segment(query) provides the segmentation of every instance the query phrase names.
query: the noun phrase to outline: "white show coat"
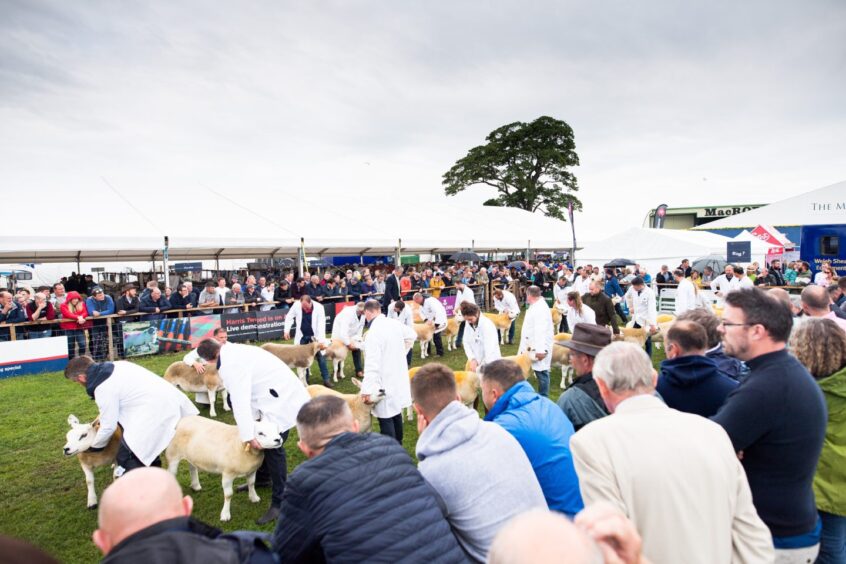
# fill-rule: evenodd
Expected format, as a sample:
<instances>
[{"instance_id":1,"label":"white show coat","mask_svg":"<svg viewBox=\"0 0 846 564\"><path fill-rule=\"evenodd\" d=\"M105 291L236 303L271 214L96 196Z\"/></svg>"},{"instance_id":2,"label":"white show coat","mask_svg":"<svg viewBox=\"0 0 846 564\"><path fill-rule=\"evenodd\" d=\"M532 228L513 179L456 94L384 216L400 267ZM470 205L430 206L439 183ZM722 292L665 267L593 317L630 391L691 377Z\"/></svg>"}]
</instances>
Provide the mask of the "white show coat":
<instances>
[{"instance_id":1,"label":"white show coat","mask_svg":"<svg viewBox=\"0 0 846 564\"><path fill-rule=\"evenodd\" d=\"M567 286L561 287L557 282L553 286L553 295L555 301L562 305L567 305L567 295L570 291L574 291L574 288L571 286Z\"/></svg>"},{"instance_id":2,"label":"white show coat","mask_svg":"<svg viewBox=\"0 0 846 564\"><path fill-rule=\"evenodd\" d=\"M551 366L554 331L550 310L544 299L540 298L528 308L523 323L518 354L522 354L531 348L533 352L547 354L542 360L534 360L531 367L537 371L544 371L549 370Z\"/></svg>"},{"instance_id":3,"label":"white show coat","mask_svg":"<svg viewBox=\"0 0 846 564\"><path fill-rule=\"evenodd\" d=\"M261 418L277 424L281 433L295 426L297 415L302 405L310 400L308 393L292 370L274 355L257 346L232 343L228 343L220 349L220 362L219 373L231 400L233 413L238 429L240 439L245 442L255 439L255 421Z\"/></svg>"},{"instance_id":4,"label":"white show coat","mask_svg":"<svg viewBox=\"0 0 846 564\"><path fill-rule=\"evenodd\" d=\"M404 338L406 329L396 320L389 319L380 314L371 321L364 345L365 358L364 371L360 393L364 395L370 395L374 400L383 390L385 395L371 410L377 418L389 418L401 413L402 409L411 404L410 384L406 359L406 350Z\"/></svg>"},{"instance_id":5,"label":"white show coat","mask_svg":"<svg viewBox=\"0 0 846 564\"><path fill-rule=\"evenodd\" d=\"M574 308L570 307L569 308L565 302L565 307L567 307L567 318L568 326L571 332L573 331L577 323L583 323L596 324L596 319L594 310L585 304L582 303L581 314Z\"/></svg>"},{"instance_id":6,"label":"white show coat","mask_svg":"<svg viewBox=\"0 0 846 564\"><path fill-rule=\"evenodd\" d=\"M353 338L357 337L361 339L365 323L363 312L360 317L357 314L357 310L356 306L347 306L337 314L334 320L332 328L332 339L342 340L343 344L349 346Z\"/></svg>"},{"instance_id":7,"label":"white show coat","mask_svg":"<svg viewBox=\"0 0 846 564\"><path fill-rule=\"evenodd\" d=\"M696 309L698 306L697 293L693 283L688 279L685 278L680 281L676 290L675 309L675 313L677 316L689 310Z\"/></svg>"},{"instance_id":8,"label":"white show coat","mask_svg":"<svg viewBox=\"0 0 846 564\"><path fill-rule=\"evenodd\" d=\"M463 347L468 360L469 361L475 360L479 367L483 366L501 358L501 354L499 346L499 338L496 327L490 319L482 314L480 314L477 325L475 328L469 323L465 323L465 330L463 342Z\"/></svg>"},{"instance_id":9,"label":"white show coat","mask_svg":"<svg viewBox=\"0 0 846 564\"><path fill-rule=\"evenodd\" d=\"M712 280L710 284L712 291L721 293L719 297L721 300L727 294L736 289L738 285L738 279L734 276L729 280L724 273Z\"/></svg>"},{"instance_id":10,"label":"white show coat","mask_svg":"<svg viewBox=\"0 0 846 564\"><path fill-rule=\"evenodd\" d=\"M506 312L512 320L519 316L520 311L520 307L514 294L507 290L502 290L503 294L502 300L494 298L494 307L499 313Z\"/></svg>"},{"instance_id":11,"label":"white show coat","mask_svg":"<svg viewBox=\"0 0 846 564\"><path fill-rule=\"evenodd\" d=\"M389 319L394 319L398 321L403 325L413 328L413 315L412 308L406 305L398 315L394 307L389 307L388 316Z\"/></svg>"},{"instance_id":12,"label":"white show coat","mask_svg":"<svg viewBox=\"0 0 846 564\"><path fill-rule=\"evenodd\" d=\"M572 291L577 291L581 296L589 292L589 285L592 280L591 275L586 278L582 278L580 275L574 278L572 286ZM566 302L566 300L563 301Z\"/></svg>"},{"instance_id":13,"label":"white show coat","mask_svg":"<svg viewBox=\"0 0 846 564\"><path fill-rule=\"evenodd\" d=\"M624 297L632 319L636 323L641 327L648 329L651 326L657 326L657 309L655 295L651 288L644 286L643 290L639 293L632 287L629 288Z\"/></svg>"},{"instance_id":14,"label":"white show coat","mask_svg":"<svg viewBox=\"0 0 846 564\"><path fill-rule=\"evenodd\" d=\"M460 291L456 288L456 297L454 309L455 311L459 311L461 303L466 302L470 303L475 304L475 297L473 292L469 287L465 285L464 289Z\"/></svg>"},{"instance_id":15,"label":"white show coat","mask_svg":"<svg viewBox=\"0 0 846 564\"><path fill-rule=\"evenodd\" d=\"M312 306L311 324L314 335L314 339L321 342L325 340L325 331L326 327L325 310L322 304L312 300ZM302 302L296 301L291 307L285 318L284 325L284 332L289 334L292 324L296 321L297 328L294 338L294 344L300 344L302 336Z\"/></svg>"},{"instance_id":16,"label":"white show coat","mask_svg":"<svg viewBox=\"0 0 846 564\"><path fill-rule=\"evenodd\" d=\"M92 446L96 448L105 447L119 424L123 427L123 439L129 448L145 465L149 465L168 445L175 434L176 425L182 417L199 414L198 410L183 393L160 377L140 366L126 361L116 361L112 375L95 389L94 395L99 410L100 428Z\"/></svg>"},{"instance_id":17,"label":"white show coat","mask_svg":"<svg viewBox=\"0 0 846 564\"><path fill-rule=\"evenodd\" d=\"M271 290L270 287L265 287L260 294L262 298L265 302L274 302L274 291ZM262 311L268 311L276 307L272 304L269 303L261 306L260 309Z\"/></svg>"},{"instance_id":18,"label":"white show coat","mask_svg":"<svg viewBox=\"0 0 846 564\"><path fill-rule=\"evenodd\" d=\"M431 320L433 321L436 327L445 327L447 323L447 316L445 307L437 298L431 297L426 297L421 307L420 312L421 317L426 321Z\"/></svg>"}]
</instances>

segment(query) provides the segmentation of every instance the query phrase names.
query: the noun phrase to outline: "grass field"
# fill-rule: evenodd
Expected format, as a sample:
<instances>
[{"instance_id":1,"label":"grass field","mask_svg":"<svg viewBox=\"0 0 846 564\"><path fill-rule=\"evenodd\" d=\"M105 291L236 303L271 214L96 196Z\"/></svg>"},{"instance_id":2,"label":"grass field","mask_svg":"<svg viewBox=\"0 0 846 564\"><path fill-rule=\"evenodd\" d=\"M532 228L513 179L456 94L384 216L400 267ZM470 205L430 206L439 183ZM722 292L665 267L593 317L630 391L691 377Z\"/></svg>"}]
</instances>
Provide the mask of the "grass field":
<instances>
[{"instance_id":1,"label":"grass field","mask_svg":"<svg viewBox=\"0 0 846 564\"><path fill-rule=\"evenodd\" d=\"M0 504L0 533L28 540L67 563L97 563L100 555L90 539L97 524L97 511L86 510L86 488L83 474L76 457L65 458L62 453L67 429L67 416L72 413L85 423L98 416L96 405L79 385L65 380L59 372L0 380L0 394L4 408L0 413L0 483L4 489ZM187 464L183 463L180 469L179 480L185 492L191 494L195 500L194 515L207 523L220 526L219 515L223 500L219 476L200 473L203 491L190 491ZM225 530L258 529L254 522L269 506L270 488L257 488L262 501L256 504L249 503L246 494L236 494L232 502L232 520L221 527ZM169 364L181 359L182 353L138 358L137 363L161 375ZM305 459L297 448L296 428L285 443L290 471ZM466 358L462 350L449 352L443 359L427 358L426 362L440 360L455 370L463 369ZM413 458L418 435L415 423L406 422L404 445ZM96 485L99 496L112 477L109 467L96 470ZM350 358L345 365L347 378L336 388L346 394L357 391L349 379L354 371ZM556 400L560 394L561 370L553 369L550 398ZM231 413L218 408L218 419L230 424L234 423ZM503 355L516 354L517 344L502 347ZM310 383L317 383L319 372L315 363ZM422 365L416 345L413 366ZM201 408L202 415L207 415L207 410Z\"/></svg>"}]
</instances>

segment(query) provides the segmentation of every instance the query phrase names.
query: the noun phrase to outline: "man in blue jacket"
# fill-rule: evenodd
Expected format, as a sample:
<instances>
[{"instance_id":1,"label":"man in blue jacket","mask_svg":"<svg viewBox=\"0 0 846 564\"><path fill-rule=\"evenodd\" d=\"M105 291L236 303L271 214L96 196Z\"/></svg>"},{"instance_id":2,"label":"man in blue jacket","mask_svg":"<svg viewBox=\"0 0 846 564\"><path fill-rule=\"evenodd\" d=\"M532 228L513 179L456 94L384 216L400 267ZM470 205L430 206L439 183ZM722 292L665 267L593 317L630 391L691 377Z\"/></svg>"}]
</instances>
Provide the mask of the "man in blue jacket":
<instances>
[{"instance_id":1,"label":"man in blue jacket","mask_svg":"<svg viewBox=\"0 0 846 564\"><path fill-rule=\"evenodd\" d=\"M721 373L716 363L704 355L707 348L707 332L701 325L687 320L681 320L673 324L665 337L667 360L662 361L656 390L668 406L677 410L706 417L714 415L725 401L728 394L738 386L737 381Z\"/></svg>"},{"instance_id":2,"label":"man in blue jacket","mask_svg":"<svg viewBox=\"0 0 846 564\"><path fill-rule=\"evenodd\" d=\"M303 405L297 416L298 446L309 460L301 464L288 479L282 500L281 512L273 538L273 547L282 563L345 562L417 562L450 564L467 562L467 558L451 530L432 488L426 483L403 447L393 438L373 433L358 434L358 426L345 400L332 396L320 396Z\"/></svg>"},{"instance_id":3,"label":"man in blue jacket","mask_svg":"<svg viewBox=\"0 0 846 564\"><path fill-rule=\"evenodd\" d=\"M16 302L12 293L4 290L0 292L0 323L21 323L27 321L27 316L25 310ZM4 327L0 327L0 341L6 341L10 339L10 330Z\"/></svg>"},{"instance_id":4,"label":"man in blue jacket","mask_svg":"<svg viewBox=\"0 0 846 564\"><path fill-rule=\"evenodd\" d=\"M583 505L569 444L570 438L574 433L573 425L557 405L550 400L539 395L525 379L519 366L511 360L500 359L486 365L482 373L481 385L483 401L488 410L485 420L497 423L514 436L527 455L543 492L549 508L572 517L582 509Z\"/></svg>"},{"instance_id":5,"label":"man in blue jacket","mask_svg":"<svg viewBox=\"0 0 846 564\"><path fill-rule=\"evenodd\" d=\"M707 348L704 354L716 364L720 373L738 381L742 380L749 371L744 363L735 357L727 355L724 349L719 331L720 319L710 310L703 308L697 308L685 312L678 317L677 321L687 320L699 325L705 329L707 337Z\"/></svg>"},{"instance_id":6,"label":"man in blue jacket","mask_svg":"<svg viewBox=\"0 0 846 564\"><path fill-rule=\"evenodd\" d=\"M91 333L91 339L90 348L93 358L98 361L104 360L108 353L108 336L107 321L104 319L97 319L101 317L114 314L116 310L114 302L111 296L105 294L101 287L97 286L92 289L92 295L86 299L86 306L90 316L94 319L94 323Z\"/></svg>"}]
</instances>

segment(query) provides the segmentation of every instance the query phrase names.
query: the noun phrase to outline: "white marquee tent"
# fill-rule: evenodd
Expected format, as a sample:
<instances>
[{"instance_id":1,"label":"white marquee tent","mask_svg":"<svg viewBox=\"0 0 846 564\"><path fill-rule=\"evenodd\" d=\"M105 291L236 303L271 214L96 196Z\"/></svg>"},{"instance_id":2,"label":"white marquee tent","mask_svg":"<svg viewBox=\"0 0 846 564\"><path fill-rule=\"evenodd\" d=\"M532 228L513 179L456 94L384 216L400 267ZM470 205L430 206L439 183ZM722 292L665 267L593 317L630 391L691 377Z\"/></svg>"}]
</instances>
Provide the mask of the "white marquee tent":
<instances>
[{"instance_id":1,"label":"white marquee tent","mask_svg":"<svg viewBox=\"0 0 846 564\"><path fill-rule=\"evenodd\" d=\"M659 271L662 265L667 265L672 270L685 258L692 260L710 254L726 255L726 244L730 239L713 233L636 227L623 231L604 240L588 244L576 253L577 265L591 264L599 267L615 258L631 259L644 266L653 274Z\"/></svg>"},{"instance_id":2,"label":"white marquee tent","mask_svg":"<svg viewBox=\"0 0 846 564\"><path fill-rule=\"evenodd\" d=\"M783 251L783 247L779 245L761 240L747 230L744 230L732 239L732 241L742 242L749 241L751 244L751 254L752 262L757 262L762 266L766 264L766 257L769 252L774 249L778 249Z\"/></svg>"}]
</instances>

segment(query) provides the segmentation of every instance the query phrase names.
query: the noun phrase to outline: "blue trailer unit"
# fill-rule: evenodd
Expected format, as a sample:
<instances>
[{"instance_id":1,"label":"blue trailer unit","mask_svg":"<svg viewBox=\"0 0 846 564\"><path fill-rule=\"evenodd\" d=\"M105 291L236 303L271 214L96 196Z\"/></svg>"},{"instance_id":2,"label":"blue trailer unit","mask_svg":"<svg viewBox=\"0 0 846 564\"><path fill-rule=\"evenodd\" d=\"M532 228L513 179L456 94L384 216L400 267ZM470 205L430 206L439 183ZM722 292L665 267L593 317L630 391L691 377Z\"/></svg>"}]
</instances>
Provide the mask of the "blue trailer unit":
<instances>
[{"instance_id":1,"label":"blue trailer unit","mask_svg":"<svg viewBox=\"0 0 846 564\"><path fill-rule=\"evenodd\" d=\"M810 265L814 275L818 272L822 262L829 262L841 277L846 275L846 224L832 224L828 225L802 226L801 233L800 257Z\"/></svg>"}]
</instances>

